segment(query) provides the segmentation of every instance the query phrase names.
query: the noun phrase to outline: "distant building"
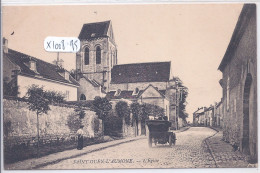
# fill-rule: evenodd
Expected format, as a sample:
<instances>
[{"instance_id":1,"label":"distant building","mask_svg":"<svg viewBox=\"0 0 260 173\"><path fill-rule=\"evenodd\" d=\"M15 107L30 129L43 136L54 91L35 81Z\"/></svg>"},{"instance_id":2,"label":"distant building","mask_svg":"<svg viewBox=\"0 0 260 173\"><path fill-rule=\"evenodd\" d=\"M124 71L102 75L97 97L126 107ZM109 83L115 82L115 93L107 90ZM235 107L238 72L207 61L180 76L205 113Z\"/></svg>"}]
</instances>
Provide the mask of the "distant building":
<instances>
[{"instance_id":1,"label":"distant building","mask_svg":"<svg viewBox=\"0 0 260 173\"><path fill-rule=\"evenodd\" d=\"M257 99L257 46L256 23L256 4L245 4L240 15L230 42L218 69L222 72L222 79L219 81L223 89L223 97L224 131L224 139L234 145L238 146L244 153L249 154L253 162L257 161L258 144L257 139Z\"/></svg>"},{"instance_id":2,"label":"distant building","mask_svg":"<svg viewBox=\"0 0 260 173\"><path fill-rule=\"evenodd\" d=\"M205 126L213 126L213 122L214 122L213 118L214 114L214 108L211 104L211 106L205 109L204 108L205 122Z\"/></svg>"},{"instance_id":3,"label":"distant building","mask_svg":"<svg viewBox=\"0 0 260 173\"><path fill-rule=\"evenodd\" d=\"M223 128L223 105L221 100L220 102L216 103L215 107L214 108L214 121L213 126L217 126L218 127Z\"/></svg>"},{"instance_id":4,"label":"distant building","mask_svg":"<svg viewBox=\"0 0 260 173\"><path fill-rule=\"evenodd\" d=\"M45 90L55 91L59 92L65 96L65 100L70 101L77 101L77 88L79 87L79 83L72 77L70 76L69 72L59 66L51 64L31 56L22 53L8 48L8 42L5 38L3 41L3 79L5 84L10 88L16 88L17 90L13 96L21 97L25 96L29 87L34 84L35 85L43 86ZM9 94L11 94L11 90Z\"/></svg>"},{"instance_id":5,"label":"distant building","mask_svg":"<svg viewBox=\"0 0 260 173\"><path fill-rule=\"evenodd\" d=\"M206 107L200 107L202 108L198 108L193 114L193 125L196 126L206 126L205 113Z\"/></svg>"}]
</instances>

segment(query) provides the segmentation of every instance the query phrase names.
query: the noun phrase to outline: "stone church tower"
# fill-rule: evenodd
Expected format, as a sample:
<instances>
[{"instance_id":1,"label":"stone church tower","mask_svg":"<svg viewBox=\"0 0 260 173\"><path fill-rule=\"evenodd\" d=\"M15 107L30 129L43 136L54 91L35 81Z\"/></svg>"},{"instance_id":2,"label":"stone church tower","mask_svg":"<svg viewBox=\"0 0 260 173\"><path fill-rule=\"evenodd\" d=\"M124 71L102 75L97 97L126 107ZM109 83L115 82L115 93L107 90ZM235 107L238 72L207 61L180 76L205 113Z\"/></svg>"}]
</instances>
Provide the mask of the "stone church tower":
<instances>
[{"instance_id":1,"label":"stone church tower","mask_svg":"<svg viewBox=\"0 0 260 173\"><path fill-rule=\"evenodd\" d=\"M76 67L78 75L78 81L80 78L84 78L90 82L101 86L104 91L109 91L109 86L111 79L111 70L113 66L117 64L117 45L116 47L111 21L103 21L105 22L92 23L84 24L81 31L79 35L79 39L81 43L80 51L76 55Z\"/></svg>"}]
</instances>

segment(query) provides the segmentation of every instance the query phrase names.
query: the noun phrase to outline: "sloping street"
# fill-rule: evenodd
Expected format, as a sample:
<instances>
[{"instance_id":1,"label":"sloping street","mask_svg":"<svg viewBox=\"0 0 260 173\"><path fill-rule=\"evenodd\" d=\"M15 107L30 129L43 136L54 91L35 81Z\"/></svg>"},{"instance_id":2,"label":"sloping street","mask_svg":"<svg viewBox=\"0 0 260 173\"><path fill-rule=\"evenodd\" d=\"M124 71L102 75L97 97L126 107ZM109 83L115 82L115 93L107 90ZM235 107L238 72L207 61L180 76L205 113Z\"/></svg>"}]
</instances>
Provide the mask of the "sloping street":
<instances>
[{"instance_id":1,"label":"sloping street","mask_svg":"<svg viewBox=\"0 0 260 173\"><path fill-rule=\"evenodd\" d=\"M177 141L175 146L170 147L167 145L158 145L151 148L148 147L148 140L144 139L122 144L118 146L112 147L99 151L91 153L75 158L62 161L56 164L46 166L40 169L84 169L107 168L205 168L216 167L215 162L204 140L217 132L213 130L205 127L193 127L188 130L183 132L177 133Z\"/></svg>"}]
</instances>

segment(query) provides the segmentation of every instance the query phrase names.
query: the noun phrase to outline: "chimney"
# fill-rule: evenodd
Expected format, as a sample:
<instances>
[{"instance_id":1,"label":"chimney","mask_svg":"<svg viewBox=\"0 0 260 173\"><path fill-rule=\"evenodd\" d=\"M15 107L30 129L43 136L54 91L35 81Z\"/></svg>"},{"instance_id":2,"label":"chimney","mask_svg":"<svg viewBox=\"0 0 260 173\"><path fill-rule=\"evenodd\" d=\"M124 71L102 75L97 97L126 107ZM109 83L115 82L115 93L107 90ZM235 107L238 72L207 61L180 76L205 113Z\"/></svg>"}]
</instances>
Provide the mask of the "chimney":
<instances>
[{"instance_id":1,"label":"chimney","mask_svg":"<svg viewBox=\"0 0 260 173\"><path fill-rule=\"evenodd\" d=\"M3 51L4 53L8 53L8 41L4 36L3 38Z\"/></svg>"},{"instance_id":2,"label":"chimney","mask_svg":"<svg viewBox=\"0 0 260 173\"><path fill-rule=\"evenodd\" d=\"M62 69L64 65L64 62L61 58L58 63L58 64Z\"/></svg>"},{"instance_id":3,"label":"chimney","mask_svg":"<svg viewBox=\"0 0 260 173\"><path fill-rule=\"evenodd\" d=\"M59 70L58 68L58 73L66 80L70 81L69 77L70 75L68 71L62 68L60 68Z\"/></svg>"},{"instance_id":4,"label":"chimney","mask_svg":"<svg viewBox=\"0 0 260 173\"><path fill-rule=\"evenodd\" d=\"M29 57L30 61L29 59L29 66L30 70L31 70L35 72L37 72L36 63L36 61L31 57Z\"/></svg>"}]
</instances>

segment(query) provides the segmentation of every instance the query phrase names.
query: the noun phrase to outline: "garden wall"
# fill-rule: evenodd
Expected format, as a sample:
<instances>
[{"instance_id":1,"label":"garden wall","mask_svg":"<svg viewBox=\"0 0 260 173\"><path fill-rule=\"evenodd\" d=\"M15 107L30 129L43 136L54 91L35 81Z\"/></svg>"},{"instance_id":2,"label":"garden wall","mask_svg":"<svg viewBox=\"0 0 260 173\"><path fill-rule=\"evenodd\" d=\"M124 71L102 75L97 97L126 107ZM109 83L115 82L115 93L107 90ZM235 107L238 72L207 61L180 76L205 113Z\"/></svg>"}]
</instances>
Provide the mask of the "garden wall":
<instances>
[{"instance_id":1,"label":"garden wall","mask_svg":"<svg viewBox=\"0 0 260 173\"><path fill-rule=\"evenodd\" d=\"M37 118L36 113L29 110L27 102L10 99L3 99L3 113L4 143L5 163L13 162L33 157L37 154ZM66 149L75 148L77 143L76 134L80 124L79 116L75 113L73 105L61 105L57 106L51 105L47 114L43 114L39 116L40 149L40 154L44 155ZM82 119L83 129L85 133L85 145L96 142L102 138L102 121L97 118L96 113L87 109L85 118Z\"/></svg>"}]
</instances>

